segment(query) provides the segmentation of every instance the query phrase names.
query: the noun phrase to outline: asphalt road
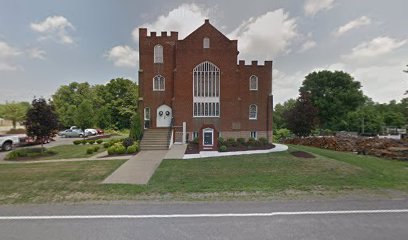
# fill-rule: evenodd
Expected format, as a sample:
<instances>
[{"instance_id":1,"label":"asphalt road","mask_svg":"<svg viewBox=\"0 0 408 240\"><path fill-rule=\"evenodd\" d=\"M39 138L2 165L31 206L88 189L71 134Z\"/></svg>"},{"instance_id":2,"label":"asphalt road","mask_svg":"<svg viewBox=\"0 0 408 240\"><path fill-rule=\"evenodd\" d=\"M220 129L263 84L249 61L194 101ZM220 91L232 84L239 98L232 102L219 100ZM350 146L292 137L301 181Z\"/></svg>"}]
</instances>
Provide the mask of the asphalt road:
<instances>
[{"instance_id":1,"label":"asphalt road","mask_svg":"<svg viewBox=\"0 0 408 240\"><path fill-rule=\"evenodd\" d=\"M252 202L185 203L124 203L102 204L56 205L0 206L0 239L148 239L289 239L401 239L408 240L408 200L388 200L374 201L360 200L356 201L342 200L340 201L308 201ZM375 212L375 210L393 210L401 212Z\"/></svg>"}]
</instances>

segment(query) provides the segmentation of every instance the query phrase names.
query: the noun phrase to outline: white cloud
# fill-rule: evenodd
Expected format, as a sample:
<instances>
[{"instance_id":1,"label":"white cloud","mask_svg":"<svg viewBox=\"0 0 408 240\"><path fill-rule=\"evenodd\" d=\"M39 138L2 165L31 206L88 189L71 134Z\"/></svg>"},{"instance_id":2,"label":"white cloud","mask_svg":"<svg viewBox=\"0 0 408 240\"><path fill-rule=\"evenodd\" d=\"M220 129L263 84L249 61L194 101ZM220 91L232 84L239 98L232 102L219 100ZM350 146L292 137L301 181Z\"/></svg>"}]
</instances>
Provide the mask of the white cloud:
<instances>
[{"instance_id":1,"label":"white cloud","mask_svg":"<svg viewBox=\"0 0 408 240\"><path fill-rule=\"evenodd\" d=\"M28 49L27 52L30 57L36 59L44 60L46 57L46 52L44 50L37 48L31 48L33 49Z\"/></svg>"},{"instance_id":2,"label":"white cloud","mask_svg":"<svg viewBox=\"0 0 408 240\"><path fill-rule=\"evenodd\" d=\"M299 89L304 79L307 74L306 72L299 71L291 73L287 73L280 71L275 68L273 71L273 86L274 104L281 103L286 101L291 98L297 98L299 94Z\"/></svg>"},{"instance_id":3,"label":"white cloud","mask_svg":"<svg viewBox=\"0 0 408 240\"><path fill-rule=\"evenodd\" d=\"M301 53L305 52L317 46L317 43L313 40L308 40L300 47L302 48L298 51Z\"/></svg>"},{"instance_id":4,"label":"white cloud","mask_svg":"<svg viewBox=\"0 0 408 240\"><path fill-rule=\"evenodd\" d=\"M118 67L136 67L138 64L138 55L139 55L138 51L137 51L126 45L119 45L121 46L116 46L109 50L105 55L108 60L113 61L114 65Z\"/></svg>"},{"instance_id":5,"label":"white cloud","mask_svg":"<svg viewBox=\"0 0 408 240\"><path fill-rule=\"evenodd\" d=\"M183 4L176 8L172 10L166 15L162 15L157 18L157 20L151 23L146 23L139 26L135 28L132 32L133 41L138 42L139 34L138 29L141 27L146 28L150 31L158 31L156 32L165 31L175 31L179 32L179 38L183 38L185 37L197 28L204 23L204 19L208 18L209 14L209 10L196 4L192 3L193 4Z\"/></svg>"},{"instance_id":6,"label":"white cloud","mask_svg":"<svg viewBox=\"0 0 408 240\"><path fill-rule=\"evenodd\" d=\"M294 39L298 36L297 29L296 19L289 17L289 14L282 9L277 9L279 10L272 11L258 17L249 19L241 24L238 28L228 35L231 38L238 39L238 46L241 54L241 57L255 59L272 59L280 54L290 52L289 48Z\"/></svg>"},{"instance_id":7,"label":"white cloud","mask_svg":"<svg viewBox=\"0 0 408 240\"><path fill-rule=\"evenodd\" d=\"M312 16L316 15L319 11L328 10L332 8L333 8L334 2L334 0L306 0L304 6L304 11L306 16Z\"/></svg>"},{"instance_id":8,"label":"white cloud","mask_svg":"<svg viewBox=\"0 0 408 240\"><path fill-rule=\"evenodd\" d=\"M0 41L0 71L13 71L22 70L22 67L15 64L14 61L16 57L22 54L22 53L19 49L12 47L7 43L3 41Z\"/></svg>"},{"instance_id":9,"label":"white cloud","mask_svg":"<svg viewBox=\"0 0 408 240\"><path fill-rule=\"evenodd\" d=\"M399 41L399 40L388 37L378 37L368 42L364 42L360 44L353 48L351 54L343 55L342 58L347 61L352 61L355 63L367 63L371 61L375 61L375 58L386 54L391 52L396 49L401 47L407 43L407 40L403 40Z\"/></svg>"},{"instance_id":10,"label":"white cloud","mask_svg":"<svg viewBox=\"0 0 408 240\"><path fill-rule=\"evenodd\" d=\"M73 38L69 35L68 30L75 30L75 28L65 17L61 16L49 16L44 21L30 24L31 29L36 32L37 32L43 35L38 39L41 40L51 39L57 42L64 44L71 44L75 42Z\"/></svg>"},{"instance_id":11,"label":"white cloud","mask_svg":"<svg viewBox=\"0 0 408 240\"><path fill-rule=\"evenodd\" d=\"M363 16L361 17L351 21L344 25L338 28L334 33L334 35L338 37L349 31L353 29L358 28L362 26L369 25L371 24L371 19L366 16Z\"/></svg>"}]
</instances>

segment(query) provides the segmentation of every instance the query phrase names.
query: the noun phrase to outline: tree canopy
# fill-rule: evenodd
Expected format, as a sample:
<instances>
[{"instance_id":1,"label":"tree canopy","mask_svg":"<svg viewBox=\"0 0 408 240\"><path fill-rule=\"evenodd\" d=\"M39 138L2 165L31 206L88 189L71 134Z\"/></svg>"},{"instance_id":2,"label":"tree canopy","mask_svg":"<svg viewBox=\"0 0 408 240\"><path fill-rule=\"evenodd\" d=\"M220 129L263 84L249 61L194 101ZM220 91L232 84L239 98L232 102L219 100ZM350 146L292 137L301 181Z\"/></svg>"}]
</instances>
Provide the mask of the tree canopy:
<instances>
[{"instance_id":1,"label":"tree canopy","mask_svg":"<svg viewBox=\"0 0 408 240\"><path fill-rule=\"evenodd\" d=\"M335 71L335 72L324 70L325 71L313 72L306 76L299 91L302 92L309 92L312 103L319 109L320 128L335 130L341 130L341 124L349 112L355 111L356 109L364 104L365 99L362 91L360 82L356 81L347 73L340 71Z\"/></svg>"},{"instance_id":2,"label":"tree canopy","mask_svg":"<svg viewBox=\"0 0 408 240\"><path fill-rule=\"evenodd\" d=\"M295 135L300 136L308 136L314 130L318 123L318 109L312 104L310 93L306 92L301 92L301 93L294 106L294 107L284 113L284 117L286 122L287 128L292 131Z\"/></svg>"},{"instance_id":3,"label":"tree canopy","mask_svg":"<svg viewBox=\"0 0 408 240\"><path fill-rule=\"evenodd\" d=\"M31 108L27 112L25 125L26 127L27 135L41 140L41 144L45 138L52 136L54 132L58 127L58 119L55 113L52 105L47 103L47 101L43 98L41 98L32 100Z\"/></svg>"},{"instance_id":4,"label":"tree canopy","mask_svg":"<svg viewBox=\"0 0 408 240\"><path fill-rule=\"evenodd\" d=\"M53 96L53 104L54 104L62 125L66 127L74 125L82 125L77 123L86 121L84 117L91 112L92 114L88 120L92 120L91 124L84 124L88 127L94 127L118 129L130 128L132 115L137 111L138 95L138 86L130 80L121 78L111 79L106 85L91 85L88 83L80 83L74 82L67 85L61 86ZM83 110L78 108L84 101L88 101L85 106L82 105ZM87 109L85 114L85 108Z\"/></svg>"},{"instance_id":5,"label":"tree canopy","mask_svg":"<svg viewBox=\"0 0 408 240\"><path fill-rule=\"evenodd\" d=\"M5 119L13 121L12 122L14 130L16 127L17 122L21 122L25 120L26 114L28 109L30 105L28 102L11 102L5 104L1 106L0 111L0 116Z\"/></svg>"}]
</instances>

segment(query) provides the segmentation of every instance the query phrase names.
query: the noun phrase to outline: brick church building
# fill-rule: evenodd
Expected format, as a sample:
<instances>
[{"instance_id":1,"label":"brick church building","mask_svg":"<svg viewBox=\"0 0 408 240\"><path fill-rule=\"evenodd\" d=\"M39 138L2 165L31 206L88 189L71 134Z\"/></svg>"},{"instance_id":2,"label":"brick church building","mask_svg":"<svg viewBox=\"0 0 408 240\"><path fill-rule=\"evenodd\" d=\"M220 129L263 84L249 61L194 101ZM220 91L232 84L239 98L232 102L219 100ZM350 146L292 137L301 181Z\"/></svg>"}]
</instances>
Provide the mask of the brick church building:
<instances>
[{"instance_id":1,"label":"brick church building","mask_svg":"<svg viewBox=\"0 0 408 240\"><path fill-rule=\"evenodd\" d=\"M237 48L238 40L231 40L210 24L208 19L205 23L185 38L180 40L177 32L163 32L159 35L155 32L148 33L146 28L139 28L139 110L145 129L165 128L169 130L169 138L173 141L180 142L198 137L201 150L215 150L218 137L231 138L257 138L264 137L272 142L272 115L273 107L272 86L272 61L265 61L262 65L253 60L248 66L243 60L237 61L239 52Z\"/></svg>"}]
</instances>

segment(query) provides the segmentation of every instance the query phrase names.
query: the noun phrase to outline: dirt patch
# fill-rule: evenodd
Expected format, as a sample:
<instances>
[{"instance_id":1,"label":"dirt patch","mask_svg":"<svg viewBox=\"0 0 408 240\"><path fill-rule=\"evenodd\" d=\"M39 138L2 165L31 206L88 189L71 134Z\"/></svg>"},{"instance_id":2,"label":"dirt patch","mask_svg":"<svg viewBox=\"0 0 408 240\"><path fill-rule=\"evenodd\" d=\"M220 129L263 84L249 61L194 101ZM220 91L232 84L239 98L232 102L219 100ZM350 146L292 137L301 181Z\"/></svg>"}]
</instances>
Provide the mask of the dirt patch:
<instances>
[{"instance_id":1,"label":"dirt patch","mask_svg":"<svg viewBox=\"0 0 408 240\"><path fill-rule=\"evenodd\" d=\"M296 152L291 152L289 153L296 157L303 158L315 158L315 156L309 153L301 151L294 151Z\"/></svg>"}]
</instances>

